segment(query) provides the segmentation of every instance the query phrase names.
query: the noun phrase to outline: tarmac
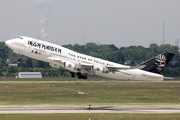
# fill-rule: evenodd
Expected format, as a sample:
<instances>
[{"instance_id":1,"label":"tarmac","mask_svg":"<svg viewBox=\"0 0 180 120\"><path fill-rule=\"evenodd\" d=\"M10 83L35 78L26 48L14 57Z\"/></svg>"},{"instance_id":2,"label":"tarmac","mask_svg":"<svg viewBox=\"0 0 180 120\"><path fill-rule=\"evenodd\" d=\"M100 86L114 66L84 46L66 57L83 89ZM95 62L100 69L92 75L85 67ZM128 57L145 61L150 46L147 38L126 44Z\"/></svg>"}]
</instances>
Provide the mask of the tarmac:
<instances>
[{"instance_id":1,"label":"tarmac","mask_svg":"<svg viewBox=\"0 0 180 120\"><path fill-rule=\"evenodd\" d=\"M115 108L109 107L111 108L106 107L108 108L95 108L89 111L88 109L84 108L0 108L0 114L45 114L62 113L93 113L180 113L180 108Z\"/></svg>"}]
</instances>

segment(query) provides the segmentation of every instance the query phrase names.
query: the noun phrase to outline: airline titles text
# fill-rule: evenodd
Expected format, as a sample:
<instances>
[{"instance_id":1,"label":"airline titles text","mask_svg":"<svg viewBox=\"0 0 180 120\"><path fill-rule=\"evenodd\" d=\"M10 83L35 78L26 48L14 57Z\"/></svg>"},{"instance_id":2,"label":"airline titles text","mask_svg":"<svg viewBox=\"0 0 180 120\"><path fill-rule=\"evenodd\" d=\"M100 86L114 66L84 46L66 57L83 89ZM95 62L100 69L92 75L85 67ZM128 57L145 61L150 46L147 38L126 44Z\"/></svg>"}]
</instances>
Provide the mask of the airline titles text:
<instances>
[{"instance_id":1,"label":"airline titles text","mask_svg":"<svg viewBox=\"0 0 180 120\"><path fill-rule=\"evenodd\" d=\"M45 50L55 51L56 52L61 53L61 49L56 48L51 46L46 45L35 42L31 41L28 41L28 45L32 45L30 46L41 48Z\"/></svg>"}]
</instances>

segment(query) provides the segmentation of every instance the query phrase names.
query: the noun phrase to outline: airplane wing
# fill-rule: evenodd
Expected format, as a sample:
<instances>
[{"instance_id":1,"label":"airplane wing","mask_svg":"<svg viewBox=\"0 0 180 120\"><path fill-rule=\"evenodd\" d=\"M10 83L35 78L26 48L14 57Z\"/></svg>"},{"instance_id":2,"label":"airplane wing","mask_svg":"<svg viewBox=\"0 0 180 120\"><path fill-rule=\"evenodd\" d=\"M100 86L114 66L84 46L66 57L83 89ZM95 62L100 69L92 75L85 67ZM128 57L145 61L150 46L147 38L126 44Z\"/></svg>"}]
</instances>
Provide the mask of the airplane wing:
<instances>
[{"instance_id":1,"label":"airplane wing","mask_svg":"<svg viewBox=\"0 0 180 120\"><path fill-rule=\"evenodd\" d=\"M80 65L86 68L86 67L89 68L93 66L93 64L84 63L80 63Z\"/></svg>"},{"instance_id":2,"label":"airplane wing","mask_svg":"<svg viewBox=\"0 0 180 120\"><path fill-rule=\"evenodd\" d=\"M82 72L90 74L91 75L96 73L90 69L94 66L94 64L84 63L86 62L82 62L80 63L76 63L75 62L76 66L80 66L82 71ZM113 73L117 72L121 72L118 70L122 70L133 69L129 66L125 66L121 65L123 66L106 66L106 68L110 71L108 72L113 72ZM50 59L54 61L54 62L58 62L58 63L62 64L68 61L61 58L52 57L48 57L48 59ZM75 61L70 61L73 62Z\"/></svg>"},{"instance_id":3,"label":"airplane wing","mask_svg":"<svg viewBox=\"0 0 180 120\"><path fill-rule=\"evenodd\" d=\"M90 74L90 75L94 74L93 70L92 72L91 69L93 65L94 64L82 63L75 63L75 64L77 67L80 66L82 71L81 72ZM68 61L61 58L52 57L48 57L48 59L53 60L53 61L58 63L63 64ZM72 63L75 61L69 61L67 62L72 62Z\"/></svg>"},{"instance_id":4,"label":"airplane wing","mask_svg":"<svg viewBox=\"0 0 180 120\"><path fill-rule=\"evenodd\" d=\"M119 67L113 66L106 66L107 68L113 70L117 70L117 71L121 69L133 69L129 67L131 66L117 66ZM94 64L84 63L80 63L80 65L84 67L89 67L87 68L92 67L94 66Z\"/></svg>"},{"instance_id":5,"label":"airplane wing","mask_svg":"<svg viewBox=\"0 0 180 120\"><path fill-rule=\"evenodd\" d=\"M118 70L120 70L133 69L129 67L131 66L107 66L107 68L109 71L114 73L115 72L121 72Z\"/></svg>"},{"instance_id":6,"label":"airplane wing","mask_svg":"<svg viewBox=\"0 0 180 120\"><path fill-rule=\"evenodd\" d=\"M107 68L112 69L133 69L129 66L117 66L119 67L113 66L107 66Z\"/></svg>"},{"instance_id":7,"label":"airplane wing","mask_svg":"<svg viewBox=\"0 0 180 120\"><path fill-rule=\"evenodd\" d=\"M133 69L129 67L131 66L106 66L109 71L114 73L115 72L120 72L120 70L122 70ZM86 73L93 74L95 73L93 72L88 68L91 68L95 65L91 64L85 63L80 63L80 64L86 72ZM125 74L129 74L131 73L127 73Z\"/></svg>"}]
</instances>

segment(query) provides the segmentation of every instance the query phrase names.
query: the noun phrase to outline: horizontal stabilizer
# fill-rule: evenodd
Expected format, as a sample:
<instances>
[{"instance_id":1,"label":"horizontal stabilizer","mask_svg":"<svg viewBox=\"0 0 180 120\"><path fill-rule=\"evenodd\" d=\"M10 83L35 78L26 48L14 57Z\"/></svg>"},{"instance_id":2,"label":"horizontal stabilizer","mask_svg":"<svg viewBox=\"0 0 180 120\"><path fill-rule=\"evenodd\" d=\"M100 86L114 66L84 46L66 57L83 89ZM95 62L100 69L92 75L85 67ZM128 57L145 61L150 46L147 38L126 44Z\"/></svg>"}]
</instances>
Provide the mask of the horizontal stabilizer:
<instances>
[{"instance_id":1,"label":"horizontal stabilizer","mask_svg":"<svg viewBox=\"0 0 180 120\"><path fill-rule=\"evenodd\" d=\"M142 76L146 76L146 77L154 79L157 78L170 79L175 79L171 77L165 77L161 75L159 76L160 75L156 76L144 74L142 74Z\"/></svg>"},{"instance_id":2,"label":"horizontal stabilizer","mask_svg":"<svg viewBox=\"0 0 180 120\"><path fill-rule=\"evenodd\" d=\"M163 76L161 75L156 74L158 75L152 75L142 74L140 75L145 76L149 78L163 78Z\"/></svg>"},{"instance_id":3,"label":"horizontal stabilizer","mask_svg":"<svg viewBox=\"0 0 180 120\"><path fill-rule=\"evenodd\" d=\"M162 77L165 79L173 79L175 78L169 77Z\"/></svg>"}]
</instances>

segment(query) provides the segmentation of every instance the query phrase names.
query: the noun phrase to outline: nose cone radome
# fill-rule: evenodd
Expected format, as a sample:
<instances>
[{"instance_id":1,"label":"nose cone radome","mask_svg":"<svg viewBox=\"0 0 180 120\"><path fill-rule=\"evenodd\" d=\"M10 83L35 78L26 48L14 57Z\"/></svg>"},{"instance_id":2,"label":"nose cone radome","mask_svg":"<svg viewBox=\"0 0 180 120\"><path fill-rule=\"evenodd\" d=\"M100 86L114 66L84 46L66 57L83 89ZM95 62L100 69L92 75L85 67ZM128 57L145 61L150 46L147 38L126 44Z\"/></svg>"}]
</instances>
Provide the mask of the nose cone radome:
<instances>
[{"instance_id":1,"label":"nose cone radome","mask_svg":"<svg viewBox=\"0 0 180 120\"><path fill-rule=\"evenodd\" d=\"M7 40L6 42L5 40L5 44L8 46L10 45L11 40Z\"/></svg>"},{"instance_id":2,"label":"nose cone radome","mask_svg":"<svg viewBox=\"0 0 180 120\"><path fill-rule=\"evenodd\" d=\"M14 47L13 46L12 44L14 40L15 39L10 39L10 40L5 41L5 44L10 48Z\"/></svg>"}]
</instances>

